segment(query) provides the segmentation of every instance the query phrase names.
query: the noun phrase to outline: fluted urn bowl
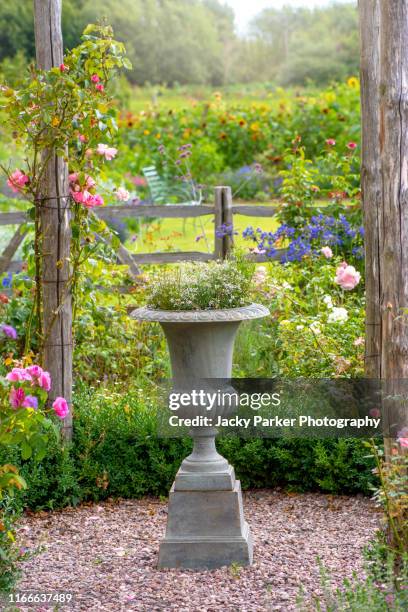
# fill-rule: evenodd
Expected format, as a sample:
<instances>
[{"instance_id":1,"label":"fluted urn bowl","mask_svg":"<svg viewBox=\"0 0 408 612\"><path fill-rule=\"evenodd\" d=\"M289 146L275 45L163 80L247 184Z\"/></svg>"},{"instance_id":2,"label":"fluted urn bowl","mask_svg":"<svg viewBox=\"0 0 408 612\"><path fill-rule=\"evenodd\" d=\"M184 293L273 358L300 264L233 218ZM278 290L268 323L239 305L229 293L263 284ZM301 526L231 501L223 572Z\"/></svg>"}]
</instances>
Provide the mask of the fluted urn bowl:
<instances>
[{"instance_id":1,"label":"fluted urn bowl","mask_svg":"<svg viewBox=\"0 0 408 612\"><path fill-rule=\"evenodd\" d=\"M248 527L242 516L242 503L239 481L235 480L234 468L216 451L215 443L217 416L227 416L235 406L224 402L215 404L210 412L207 405L188 405L177 409L177 417L210 416L212 424L191 427L190 434L194 441L193 451L181 464L171 491L166 537L160 546L159 567L215 567L231 562L250 563L252 558L252 546ZM238 308L191 311L174 311L160 310L144 307L135 310L130 314L133 319L160 323L167 339L172 369L172 393L188 393L194 391L220 392L221 396L233 392L230 382L234 343L238 327L242 322L267 316L270 310L260 304L251 304ZM218 516L217 505L230 508L228 516L206 525L213 513ZM187 523L193 532L188 537L180 531L180 525ZM198 492L205 494L203 498L191 497L184 497L186 492ZM232 529L236 529L228 540L226 533ZM224 540L217 535L218 531L224 534ZM189 550L190 539L194 547ZM218 553L216 544L222 545ZM212 532L211 538L206 531Z\"/></svg>"}]
</instances>

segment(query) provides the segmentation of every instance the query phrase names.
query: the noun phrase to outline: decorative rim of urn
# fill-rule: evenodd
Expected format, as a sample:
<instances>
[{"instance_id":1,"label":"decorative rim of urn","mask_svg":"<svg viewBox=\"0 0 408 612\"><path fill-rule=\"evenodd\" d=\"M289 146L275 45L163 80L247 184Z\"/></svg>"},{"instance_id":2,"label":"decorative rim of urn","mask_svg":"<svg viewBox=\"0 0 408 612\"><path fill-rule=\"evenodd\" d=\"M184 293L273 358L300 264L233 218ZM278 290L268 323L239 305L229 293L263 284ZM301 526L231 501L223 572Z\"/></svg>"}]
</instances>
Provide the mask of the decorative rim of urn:
<instances>
[{"instance_id":1,"label":"decorative rim of urn","mask_svg":"<svg viewBox=\"0 0 408 612\"><path fill-rule=\"evenodd\" d=\"M184 311L175 311L154 309L146 306L136 309L130 313L131 318L143 321L150 321L162 323L201 322L229 322L249 320L268 316L270 312L268 308L259 304L253 303L247 306L225 309L216 309Z\"/></svg>"}]
</instances>

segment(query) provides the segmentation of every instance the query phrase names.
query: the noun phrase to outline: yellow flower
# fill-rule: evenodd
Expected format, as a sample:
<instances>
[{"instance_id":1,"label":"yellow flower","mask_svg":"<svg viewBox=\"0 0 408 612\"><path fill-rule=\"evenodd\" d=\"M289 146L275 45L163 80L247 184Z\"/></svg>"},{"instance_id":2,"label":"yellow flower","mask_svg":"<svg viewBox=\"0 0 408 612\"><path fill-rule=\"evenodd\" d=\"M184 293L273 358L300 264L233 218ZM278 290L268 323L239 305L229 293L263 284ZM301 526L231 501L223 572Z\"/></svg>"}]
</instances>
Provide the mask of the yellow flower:
<instances>
[{"instance_id":1,"label":"yellow flower","mask_svg":"<svg viewBox=\"0 0 408 612\"><path fill-rule=\"evenodd\" d=\"M144 131L144 135L147 136L150 134L150 131L146 129Z\"/></svg>"},{"instance_id":2,"label":"yellow flower","mask_svg":"<svg viewBox=\"0 0 408 612\"><path fill-rule=\"evenodd\" d=\"M155 135L156 139L161 139L161 134L157 133L159 134L156 134L156 137Z\"/></svg>"},{"instance_id":3,"label":"yellow flower","mask_svg":"<svg viewBox=\"0 0 408 612\"><path fill-rule=\"evenodd\" d=\"M251 131L256 132L258 132L260 128L260 126L258 122L255 122L250 125L250 127Z\"/></svg>"},{"instance_id":4,"label":"yellow flower","mask_svg":"<svg viewBox=\"0 0 408 612\"><path fill-rule=\"evenodd\" d=\"M59 126L60 122L60 119L58 117L54 117L51 122L53 127L55 127Z\"/></svg>"},{"instance_id":5,"label":"yellow flower","mask_svg":"<svg viewBox=\"0 0 408 612\"><path fill-rule=\"evenodd\" d=\"M347 81L347 85L351 88L358 88L359 84L359 80L355 77L350 77Z\"/></svg>"}]
</instances>

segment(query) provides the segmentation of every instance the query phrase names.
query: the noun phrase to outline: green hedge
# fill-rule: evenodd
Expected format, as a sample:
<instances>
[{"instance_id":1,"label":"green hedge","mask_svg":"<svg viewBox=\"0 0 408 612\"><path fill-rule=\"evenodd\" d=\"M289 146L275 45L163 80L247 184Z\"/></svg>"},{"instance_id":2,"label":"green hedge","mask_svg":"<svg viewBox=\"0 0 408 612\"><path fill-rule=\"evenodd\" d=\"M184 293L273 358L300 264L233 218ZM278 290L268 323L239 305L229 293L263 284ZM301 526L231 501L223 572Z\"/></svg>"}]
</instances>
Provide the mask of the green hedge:
<instances>
[{"instance_id":1,"label":"green hedge","mask_svg":"<svg viewBox=\"0 0 408 612\"><path fill-rule=\"evenodd\" d=\"M30 487L21 496L18 503L34 509L49 509L72 505L87 500L100 500L110 497L136 498L145 495L166 495L182 460L191 450L191 441L187 438L164 439L157 436L156 411L154 405L135 392L102 395L89 389L76 392L74 445L64 447L55 439L50 440L47 457L39 464L32 460L22 461L16 453L0 451L0 464L7 462L18 464ZM356 439L323 440L243 439L232 436L227 436L217 440L218 449L234 466L243 488L284 487L293 491L320 491L338 494L368 494L374 479L371 460L366 457L367 453L362 440Z\"/></svg>"}]
</instances>

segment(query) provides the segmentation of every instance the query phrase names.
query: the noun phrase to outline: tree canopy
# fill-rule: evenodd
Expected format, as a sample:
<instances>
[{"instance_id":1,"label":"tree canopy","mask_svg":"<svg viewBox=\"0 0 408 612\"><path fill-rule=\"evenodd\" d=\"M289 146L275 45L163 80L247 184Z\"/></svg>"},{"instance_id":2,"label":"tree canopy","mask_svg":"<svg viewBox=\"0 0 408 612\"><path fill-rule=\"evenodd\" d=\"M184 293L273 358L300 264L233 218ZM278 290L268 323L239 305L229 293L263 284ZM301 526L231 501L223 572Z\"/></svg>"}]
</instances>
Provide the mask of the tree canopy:
<instances>
[{"instance_id":1,"label":"tree canopy","mask_svg":"<svg viewBox=\"0 0 408 612\"><path fill-rule=\"evenodd\" d=\"M234 12L219 0L100 0L63 0L63 33L65 46L71 48L78 44L81 32L88 23L106 19L113 27L117 38L125 43L134 68L127 76L134 84L157 83L170 85L190 83L220 85L237 82L269 81L284 85L303 84L310 80L321 83L355 74L358 69L358 39L357 12L355 4L336 3L323 8L312 9L302 8L265 9L253 20L246 36L239 36L234 29ZM15 58L19 67L23 56L27 59L34 58L33 9L31 0L21 0L17 3L3 3L0 7L0 57L6 77L10 58Z\"/></svg>"}]
</instances>

